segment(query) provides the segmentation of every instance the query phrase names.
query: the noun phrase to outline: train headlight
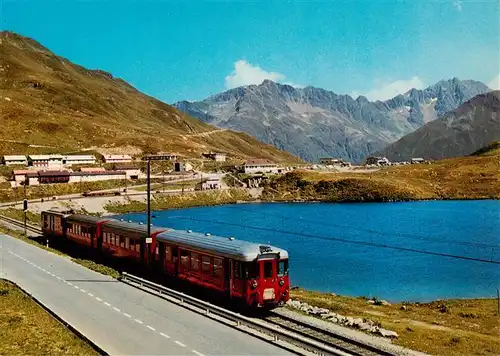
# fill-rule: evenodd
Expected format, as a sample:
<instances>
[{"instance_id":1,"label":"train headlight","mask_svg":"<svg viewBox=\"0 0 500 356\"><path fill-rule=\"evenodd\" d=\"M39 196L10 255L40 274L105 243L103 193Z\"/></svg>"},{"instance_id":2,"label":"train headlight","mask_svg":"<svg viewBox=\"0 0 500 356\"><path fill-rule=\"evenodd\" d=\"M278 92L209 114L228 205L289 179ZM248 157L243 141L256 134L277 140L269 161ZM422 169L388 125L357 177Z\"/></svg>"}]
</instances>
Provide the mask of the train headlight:
<instances>
[{"instance_id":1,"label":"train headlight","mask_svg":"<svg viewBox=\"0 0 500 356\"><path fill-rule=\"evenodd\" d=\"M254 280L251 285L252 289L253 289L257 288L258 284L257 281Z\"/></svg>"},{"instance_id":2,"label":"train headlight","mask_svg":"<svg viewBox=\"0 0 500 356\"><path fill-rule=\"evenodd\" d=\"M284 285L284 281L282 278L279 282L279 285L282 286Z\"/></svg>"}]
</instances>

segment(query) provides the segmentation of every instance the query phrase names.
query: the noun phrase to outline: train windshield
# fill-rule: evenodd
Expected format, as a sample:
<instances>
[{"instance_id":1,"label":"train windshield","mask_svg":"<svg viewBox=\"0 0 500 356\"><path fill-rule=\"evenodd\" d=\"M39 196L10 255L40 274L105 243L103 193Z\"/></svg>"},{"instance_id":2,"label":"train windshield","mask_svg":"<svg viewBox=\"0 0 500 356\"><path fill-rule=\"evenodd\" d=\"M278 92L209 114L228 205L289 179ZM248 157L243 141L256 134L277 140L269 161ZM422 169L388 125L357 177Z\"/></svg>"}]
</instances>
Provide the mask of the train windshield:
<instances>
[{"instance_id":1,"label":"train windshield","mask_svg":"<svg viewBox=\"0 0 500 356\"><path fill-rule=\"evenodd\" d=\"M287 276L288 274L288 260L280 260L278 266L278 276Z\"/></svg>"},{"instance_id":2,"label":"train windshield","mask_svg":"<svg viewBox=\"0 0 500 356\"><path fill-rule=\"evenodd\" d=\"M243 274L245 279L249 279L258 278L259 276L258 264L251 262L249 263L245 263L243 264L244 274Z\"/></svg>"}]
</instances>

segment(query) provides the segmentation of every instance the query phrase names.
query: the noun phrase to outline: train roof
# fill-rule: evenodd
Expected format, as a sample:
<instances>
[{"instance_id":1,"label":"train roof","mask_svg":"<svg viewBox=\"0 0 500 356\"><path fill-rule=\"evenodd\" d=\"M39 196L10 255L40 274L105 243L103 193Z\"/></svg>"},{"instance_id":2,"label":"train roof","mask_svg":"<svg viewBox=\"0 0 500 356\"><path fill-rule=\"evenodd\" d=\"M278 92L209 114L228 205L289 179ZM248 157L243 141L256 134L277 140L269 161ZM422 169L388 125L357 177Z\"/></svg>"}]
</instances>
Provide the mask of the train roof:
<instances>
[{"instance_id":1,"label":"train roof","mask_svg":"<svg viewBox=\"0 0 500 356\"><path fill-rule=\"evenodd\" d=\"M196 233L189 230L175 230L171 229L161 233L156 236L156 240L173 243L182 247L194 249L229 258L248 262L253 261L260 257L265 257L269 255L275 256L275 254L279 254L280 258L288 258L288 251L272 246L254 243L233 238L224 237L208 234Z\"/></svg>"},{"instance_id":2,"label":"train roof","mask_svg":"<svg viewBox=\"0 0 500 356\"><path fill-rule=\"evenodd\" d=\"M133 232L145 235L147 235L147 224L142 224L124 220L118 220L110 218L109 220L105 222L102 226L110 228L119 229L119 230ZM151 226L150 233L152 234L167 230L165 228L155 226Z\"/></svg>"},{"instance_id":3,"label":"train roof","mask_svg":"<svg viewBox=\"0 0 500 356\"><path fill-rule=\"evenodd\" d=\"M74 221L95 224L101 221L105 221L106 219L104 218L90 215L78 214L72 214L67 217L68 221Z\"/></svg>"}]
</instances>

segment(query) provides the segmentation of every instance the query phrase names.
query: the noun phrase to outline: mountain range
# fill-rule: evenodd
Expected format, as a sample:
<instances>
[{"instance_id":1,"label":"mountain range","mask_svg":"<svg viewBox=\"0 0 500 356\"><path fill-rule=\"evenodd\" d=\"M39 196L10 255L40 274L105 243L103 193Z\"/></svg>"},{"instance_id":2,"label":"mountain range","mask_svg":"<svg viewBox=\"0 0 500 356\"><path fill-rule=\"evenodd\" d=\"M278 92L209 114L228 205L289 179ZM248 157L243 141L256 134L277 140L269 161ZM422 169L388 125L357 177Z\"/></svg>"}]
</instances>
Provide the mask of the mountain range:
<instances>
[{"instance_id":1,"label":"mountain range","mask_svg":"<svg viewBox=\"0 0 500 356\"><path fill-rule=\"evenodd\" d=\"M370 101L362 95L355 99L348 95L339 95L323 89L312 87L298 88L265 80L262 84L239 87L212 96L204 100L195 102L181 101L174 104L176 108L207 123L220 127L248 133L262 141L288 151L308 161L316 161L321 157L340 157L350 161L359 162L368 155L381 149L459 106L473 97L491 91L486 85L478 81L453 79L443 80L423 90L412 89L387 101Z\"/></svg>"},{"instance_id":2,"label":"mountain range","mask_svg":"<svg viewBox=\"0 0 500 356\"><path fill-rule=\"evenodd\" d=\"M433 159L440 159L468 155L496 141L500 141L500 91L495 91L485 94L478 95L463 104L458 108L433 121L426 124L414 132L409 134L377 153L395 161L409 160L413 157L421 157Z\"/></svg>"},{"instance_id":3,"label":"mountain range","mask_svg":"<svg viewBox=\"0 0 500 356\"><path fill-rule=\"evenodd\" d=\"M298 162L297 158L268 144L264 144L246 134L219 129L187 115L169 105L142 93L123 80L101 70L89 70L55 54L34 40L9 31L2 31L0 35L0 97L2 109L0 113L0 154L15 154L41 152L76 152L86 149L105 150L126 153L155 152L162 151L173 152L190 157L201 157L201 153L212 151L222 151L238 158L261 157L280 162Z\"/></svg>"}]
</instances>

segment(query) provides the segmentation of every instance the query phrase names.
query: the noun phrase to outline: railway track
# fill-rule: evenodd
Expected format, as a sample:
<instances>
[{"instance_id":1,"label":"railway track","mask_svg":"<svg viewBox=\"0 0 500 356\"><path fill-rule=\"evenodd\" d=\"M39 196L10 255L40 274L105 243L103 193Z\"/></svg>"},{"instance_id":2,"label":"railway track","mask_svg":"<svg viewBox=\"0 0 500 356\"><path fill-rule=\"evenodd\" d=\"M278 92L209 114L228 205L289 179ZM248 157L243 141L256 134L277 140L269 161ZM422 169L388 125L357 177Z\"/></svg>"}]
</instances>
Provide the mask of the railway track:
<instances>
[{"instance_id":1,"label":"railway track","mask_svg":"<svg viewBox=\"0 0 500 356\"><path fill-rule=\"evenodd\" d=\"M24 223L12 218L1 215L0 216L0 220L1 220L10 224L17 227L24 229ZM29 231L39 234L42 234L42 229L34 225L27 223L26 226L26 230Z\"/></svg>"},{"instance_id":2,"label":"railway track","mask_svg":"<svg viewBox=\"0 0 500 356\"><path fill-rule=\"evenodd\" d=\"M381 349L361 342L333 332L332 331L323 329L311 324L297 320L293 318L275 313L273 312L271 315L263 317L266 322L308 338L322 343L351 355L362 356L373 356L377 355L392 356L396 354Z\"/></svg>"}]
</instances>

